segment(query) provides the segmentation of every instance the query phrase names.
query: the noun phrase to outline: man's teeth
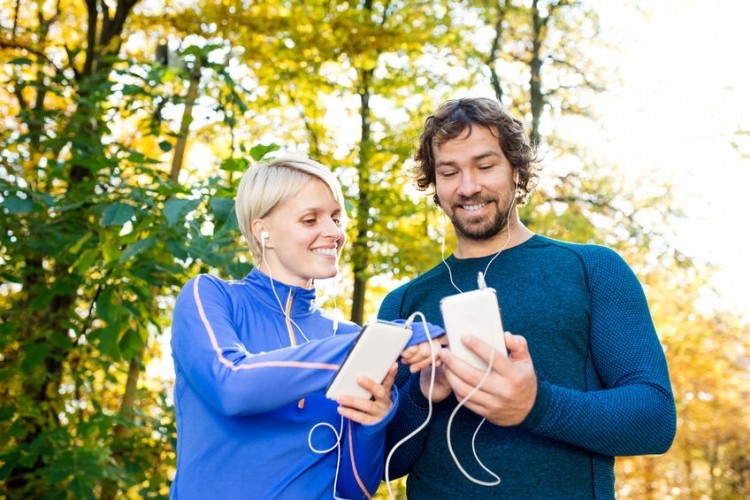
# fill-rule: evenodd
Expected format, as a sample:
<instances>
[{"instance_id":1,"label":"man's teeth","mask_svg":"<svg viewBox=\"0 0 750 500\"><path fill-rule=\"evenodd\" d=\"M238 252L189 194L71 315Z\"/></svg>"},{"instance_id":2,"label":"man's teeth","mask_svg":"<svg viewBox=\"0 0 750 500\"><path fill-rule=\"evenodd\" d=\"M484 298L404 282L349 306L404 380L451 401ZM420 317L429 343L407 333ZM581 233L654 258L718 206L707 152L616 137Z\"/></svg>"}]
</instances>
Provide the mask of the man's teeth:
<instances>
[{"instance_id":1,"label":"man's teeth","mask_svg":"<svg viewBox=\"0 0 750 500\"><path fill-rule=\"evenodd\" d=\"M475 211L479 210L484 207L487 203L479 203L481 204L469 205L463 205L463 208L468 211Z\"/></svg>"},{"instance_id":2,"label":"man's teeth","mask_svg":"<svg viewBox=\"0 0 750 500\"><path fill-rule=\"evenodd\" d=\"M330 256L335 256L336 254L336 249L334 248L319 248L312 250L314 254Z\"/></svg>"}]
</instances>

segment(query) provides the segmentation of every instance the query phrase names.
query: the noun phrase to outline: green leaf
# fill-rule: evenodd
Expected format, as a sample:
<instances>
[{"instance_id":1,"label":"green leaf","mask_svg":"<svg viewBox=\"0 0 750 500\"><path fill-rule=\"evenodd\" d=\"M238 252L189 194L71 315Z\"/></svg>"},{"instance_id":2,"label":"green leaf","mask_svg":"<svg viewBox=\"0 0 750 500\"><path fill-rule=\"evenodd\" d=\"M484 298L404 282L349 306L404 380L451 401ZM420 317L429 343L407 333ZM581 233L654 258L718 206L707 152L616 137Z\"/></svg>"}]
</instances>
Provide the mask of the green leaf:
<instances>
[{"instance_id":1,"label":"green leaf","mask_svg":"<svg viewBox=\"0 0 750 500\"><path fill-rule=\"evenodd\" d=\"M203 48L196 45L191 45L187 47L182 51L182 55L192 55L198 57L203 56L204 52Z\"/></svg>"},{"instance_id":2,"label":"green leaf","mask_svg":"<svg viewBox=\"0 0 750 500\"><path fill-rule=\"evenodd\" d=\"M99 253L98 249L93 248L87 250L83 252L73 264L68 268L68 272L71 273L75 272L82 273L91 268L94 263L99 257Z\"/></svg>"},{"instance_id":3,"label":"green leaf","mask_svg":"<svg viewBox=\"0 0 750 500\"><path fill-rule=\"evenodd\" d=\"M0 421L4 422L8 421L17 410L12 406L3 406L5 407L0 407Z\"/></svg>"},{"instance_id":4,"label":"green leaf","mask_svg":"<svg viewBox=\"0 0 750 500\"><path fill-rule=\"evenodd\" d=\"M50 344L32 344L26 349L22 364L23 370L30 371L34 368L42 363L47 356L50 350Z\"/></svg>"},{"instance_id":5,"label":"green leaf","mask_svg":"<svg viewBox=\"0 0 750 500\"><path fill-rule=\"evenodd\" d=\"M173 146L169 141L160 141L158 145L160 149L164 152L170 152Z\"/></svg>"},{"instance_id":6,"label":"green leaf","mask_svg":"<svg viewBox=\"0 0 750 500\"><path fill-rule=\"evenodd\" d=\"M140 336L137 331L136 331L131 328L127 330L120 340L119 343L120 350L124 358L129 360L130 359L137 355L143 343Z\"/></svg>"},{"instance_id":7,"label":"green leaf","mask_svg":"<svg viewBox=\"0 0 750 500\"><path fill-rule=\"evenodd\" d=\"M166 249L175 257L179 259L186 260L189 256L188 251L184 242L172 239L168 239L165 243Z\"/></svg>"},{"instance_id":8,"label":"green leaf","mask_svg":"<svg viewBox=\"0 0 750 500\"><path fill-rule=\"evenodd\" d=\"M104 240L99 246L104 262L105 267L111 267L112 264L119 261L119 259L122 253L119 242L114 238L110 238Z\"/></svg>"},{"instance_id":9,"label":"green leaf","mask_svg":"<svg viewBox=\"0 0 750 500\"><path fill-rule=\"evenodd\" d=\"M200 202L199 200L182 199L170 199L165 203L164 210L164 214L170 226L174 226L184 215L194 210L199 206Z\"/></svg>"},{"instance_id":10,"label":"green leaf","mask_svg":"<svg viewBox=\"0 0 750 500\"><path fill-rule=\"evenodd\" d=\"M228 158L223 160L220 166L221 170L229 171L244 172L248 168L249 162L246 158Z\"/></svg>"},{"instance_id":11,"label":"green leaf","mask_svg":"<svg viewBox=\"0 0 750 500\"><path fill-rule=\"evenodd\" d=\"M250 154L252 158L256 161L258 161L265 157L265 155L271 152L279 150L280 146L274 143L267 145L260 144L253 146L250 150Z\"/></svg>"},{"instance_id":12,"label":"green leaf","mask_svg":"<svg viewBox=\"0 0 750 500\"><path fill-rule=\"evenodd\" d=\"M122 89L121 91L123 95L139 95L143 93L144 93L142 86L130 84L125 84Z\"/></svg>"},{"instance_id":13,"label":"green leaf","mask_svg":"<svg viewBox=\"0 0 750 500\"><path fill-rule=\"evenodd\" d=\"M103 214L102 221L102 225L106 227L113 226L120 226L131 220L135 214L135 208L127 203L117 202L106 208Z\"/></svg>"},{"instance_id":14,"label":"green leaf","mask_svg":"<svg viewBox=\"0 0 750 500\"><path fill-rule=\"evenodd\" d=\"M116 314L116 308L113 303L113 294L115 289L112 287L108 287L98 296L96 303L96 310L97 316L105 321L109 324Z\"/></svg>"},{"instance_id":15,"label":"green leaf","mask_svg":"<svg viewBox=\"0 0 750 500\"><path fill-rule=\"evenodd\" d=\"M121 264L137 255L147 249L153 246L157 241L155 236L152 235L144 239L137 241L126 249L120 257L119 262Z\"/></svg>"},{"instance_id":16,"label":"green leaf","mask_svg":"<svg viewBox=\"0 0 750 500\"><path fill-rule=\"evenodd\" d=\"M32 64L32 60L30 58L24 57L17 57L19 58L15 58L9 62L9 64L18 65L28 65Z\"/></svg>"},{"instance_id":17,"label":"green leaf","mask_svg":"<svg viewBox=\"0 0 750 500\"><path fill-rule=\"evenodd\" d=\"M94 233L88 231L84 236L79 239L69 250L70 254L76 254L80 251L82 247L87 241L93 237Z\"/></svg>"},{"instance_id":18,"label":"green leaf","mask_svg":"<svg viewBox=\"0 0 750 500\"><path fill-rule=\"evenodd\" d=\"M33 207L33 204L31 200L17 197L17 196L12 195L7 197L3 200L2 205L7 209L10 214L21 214L26 213L31 211Z\"/></svg>"},{"instance_id":19,"label":"green leaf","mask_svg":"<svg viewBox=\"0 0 750 500\"><path fill-rule=\"evenodd\" d=\"M16 467L18 464L21 453L18 451L14 450L11 452L4 451L0 456L2 464L0 467L0 481L3 481L7 479ZM7 437L13 436L13 433L9 433Z\"/></svg>"},{"instance_id":20,"label":"green leaf","mask_svg":"<svg viewBox=\"0 0 750 500\"><path fill-rule=\"evenodd\" d=\"M226 223L228 217L232 216L234 212L235 203L233 199L219 196L215 196L210 200L210 204L215 216L216 225L222 225Z\"/></svg>"},{"instance_id":21,"label":"green leaf","mask_svg":"<svg viewBox=\"0 0 750 500\"><path fill-rule=\"evenodd\" d=\"M119 323L110 323L105 327L96 331L96 337L98 337L98 347L102 354L114 356L117 352L118 344Z\"/></svg>"}]
</instances>

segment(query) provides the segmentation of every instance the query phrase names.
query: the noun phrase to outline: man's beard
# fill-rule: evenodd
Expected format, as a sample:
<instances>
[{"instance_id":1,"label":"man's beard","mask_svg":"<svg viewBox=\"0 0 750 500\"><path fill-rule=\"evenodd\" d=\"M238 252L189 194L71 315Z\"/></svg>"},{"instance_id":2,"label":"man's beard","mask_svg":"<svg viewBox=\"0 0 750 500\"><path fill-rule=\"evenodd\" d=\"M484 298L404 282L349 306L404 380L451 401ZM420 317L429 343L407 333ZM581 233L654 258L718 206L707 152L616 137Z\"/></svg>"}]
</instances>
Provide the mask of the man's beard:
<instances>
[{"instance_id":1,"label":"man's beard","mask_svg":"<svg viewBox=\"0 0 750 500\"><path fill-rule=\"evenodd\" d=\"M458 211L455 208L455 206L478 202L468 199L459 199L454 207L450 219L457 233L471 240L482 241L491 239L496 236L507 227L509 213L505 213L497 209L498 207L494 200L483 200L480 202L495 203L496 211L481 220L463 218L456 215Z\"/></svg>"}]
</instances>

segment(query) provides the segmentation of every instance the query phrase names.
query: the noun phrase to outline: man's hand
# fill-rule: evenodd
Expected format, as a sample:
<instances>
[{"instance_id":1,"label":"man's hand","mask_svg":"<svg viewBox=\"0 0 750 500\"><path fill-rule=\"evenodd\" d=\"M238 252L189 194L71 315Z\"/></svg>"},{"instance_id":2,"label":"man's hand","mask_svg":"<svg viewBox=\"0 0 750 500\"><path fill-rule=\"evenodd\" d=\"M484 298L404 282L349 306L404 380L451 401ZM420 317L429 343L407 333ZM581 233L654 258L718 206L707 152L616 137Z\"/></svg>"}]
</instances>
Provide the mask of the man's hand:
<instances>
[{"instance_id":1,"label":"man's hand","mask_svg":"<svg viewBox=\"0 0 750 500\"><path fill-rule=\"evenodd\" d=\"M479 390L474 393L464 406L480 416L484 417L491 423L501 426L511 426L520 424L530 412L536 399L538 383L526 340L522 337L505 332L505 341L508 352L508 357L496 350L494 352L491 371ZM449 350L442 350L441 355L445 368L445 376L458 400L462 401L480 382L486 371L477 368L453 355ZM486 362L490 363L490 354L493 347L473 336L463 336L464 345Z\"/></svg>"}]
</instances>

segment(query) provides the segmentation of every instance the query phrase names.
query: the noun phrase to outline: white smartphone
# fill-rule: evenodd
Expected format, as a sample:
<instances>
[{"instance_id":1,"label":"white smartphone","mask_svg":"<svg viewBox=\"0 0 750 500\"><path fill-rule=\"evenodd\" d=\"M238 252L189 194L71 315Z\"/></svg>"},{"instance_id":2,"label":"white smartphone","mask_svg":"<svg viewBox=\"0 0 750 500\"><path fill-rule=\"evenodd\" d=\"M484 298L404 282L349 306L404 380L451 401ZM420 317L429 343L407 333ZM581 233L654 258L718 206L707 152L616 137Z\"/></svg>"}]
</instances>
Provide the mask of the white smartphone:
<instances>
[{"instance_id":1,"label":"white smartphone","mask_svg":"<svg viewBox=\"0 0 750 500\"><path fill-rule=\"evenodd\" d=\"M382 383L392 365L398 358L412 336L412 329L403 325L380 320L376 320L365 325L359 335L344 361L326 390L326 397L334 400L341 395L347 395L367 399L372 398L371 394L357 383L357 379L361 376L366 376L377 382Z\"/></svg>"},{"instance_id":2,"label":"white smartphone","mask_svg":"<svg viewBox=\"0 0 750 500\"><path fill-rule=\"evenodd\" d=\"M439 302L451 352L480 369L486 369L487 365L483 360L463 345L461 338L467 334L471 334L494 346L502 355L507 356L507 351L504 340L504 331L496 291L492 288L484 288L445 297Z\"/></svg>"}]
</instances>

